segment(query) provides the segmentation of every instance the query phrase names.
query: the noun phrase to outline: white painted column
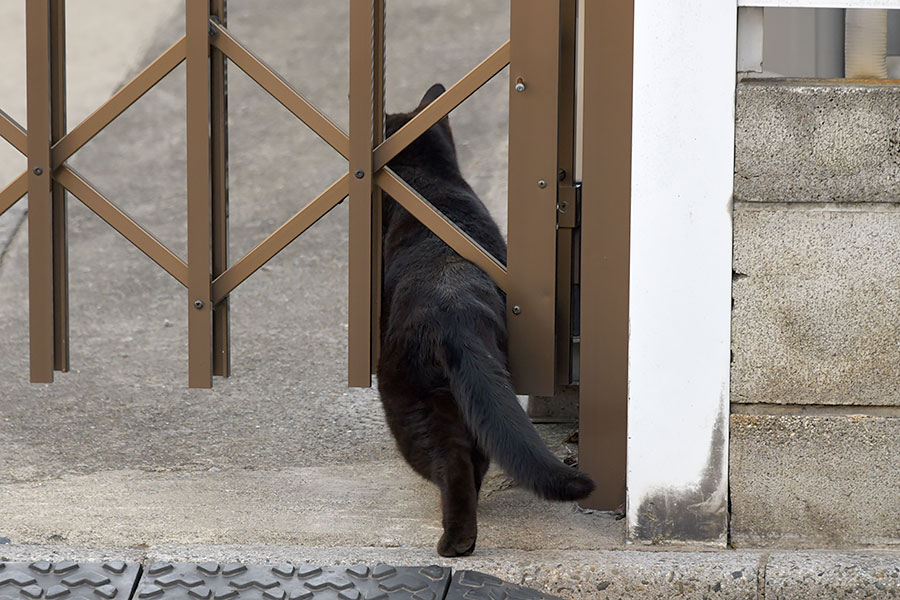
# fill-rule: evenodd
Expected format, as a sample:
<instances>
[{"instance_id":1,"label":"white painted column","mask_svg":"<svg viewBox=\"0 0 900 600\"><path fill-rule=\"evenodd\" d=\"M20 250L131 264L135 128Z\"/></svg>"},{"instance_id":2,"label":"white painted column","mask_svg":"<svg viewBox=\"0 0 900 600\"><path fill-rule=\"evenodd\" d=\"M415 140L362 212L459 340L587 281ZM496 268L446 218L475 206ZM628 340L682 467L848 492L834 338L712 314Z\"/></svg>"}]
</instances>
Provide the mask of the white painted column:
<instances>
[{"instance_id":1,"label":"white painted column","mask_svg":"<svg viewBox=\"0 0 900 600\"><path fill-rule=\"evenodd\" d=\"M627 519L629 538L647 540L696 540L724 544L727 538L727 434L729 402L732 218L737 2L724 0L635 0L635 39L630 303L628 492Z\"/></svg>"}]
</instances>

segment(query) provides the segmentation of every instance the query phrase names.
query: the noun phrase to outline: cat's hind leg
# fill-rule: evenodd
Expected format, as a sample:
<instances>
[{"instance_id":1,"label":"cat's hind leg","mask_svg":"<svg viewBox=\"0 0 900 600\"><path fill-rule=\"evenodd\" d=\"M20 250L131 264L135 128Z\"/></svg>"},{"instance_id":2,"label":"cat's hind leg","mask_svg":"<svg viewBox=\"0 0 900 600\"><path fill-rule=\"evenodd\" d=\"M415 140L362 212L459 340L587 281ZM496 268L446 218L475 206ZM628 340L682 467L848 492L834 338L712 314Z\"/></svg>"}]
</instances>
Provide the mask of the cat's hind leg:
<instances>
[{"instance_id":1,"label":"cat's hind leg","mask_svg":"<svg viewBox=\"0 0 900 600\"><path fill-rule=\"evenodd\" d=\"M470 555L474 550L477 536L477 495L475 471L468 451L452 452L445 458L449 459L439 466L432 474L433 481L437 484L441 492L442 520L444 532L437 545L437 551L442 556L449 557Z\"/></svg>"}]
</instances>

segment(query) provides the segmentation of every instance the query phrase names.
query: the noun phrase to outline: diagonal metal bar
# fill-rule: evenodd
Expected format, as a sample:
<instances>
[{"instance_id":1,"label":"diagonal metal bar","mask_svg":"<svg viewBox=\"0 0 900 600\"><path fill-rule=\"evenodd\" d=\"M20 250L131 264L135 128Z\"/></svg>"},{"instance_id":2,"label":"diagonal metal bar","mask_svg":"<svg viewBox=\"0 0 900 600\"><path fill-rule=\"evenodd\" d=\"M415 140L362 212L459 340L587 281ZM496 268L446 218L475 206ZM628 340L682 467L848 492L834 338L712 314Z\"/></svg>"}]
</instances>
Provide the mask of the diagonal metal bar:
<instances>
[{"instance_id":1,"label":"diagonal metal bar","mask_svg":"<svg viewBox=\"0 0 900 600\"><path fill-rule=\"evenodd\" d=\"M5 188L0 193L0 215L2 215L27 193L28 183L28 171L26 170Z\"/></svg>"},{"instance_id":2,"label":"diagonal metal bar","mask_svg":"<svg viewBox=\"0 0 900 600\"><path fill-rule=\"evenodd\" d=\"M79 174L67 166L62 166L53 177L91 210L162 268L183 285L187 286L187 265L174 253L82 178Z\"/></svg>"},{"instance_id":3,"label":"diagonal metal bar","mask_svg":"<svg viewBox=\"0 0 900 600\"><path fill-rule=\"evenodd\" d=\"M502 290L508 291L509 281L506 267L488 252L477 242L455 224L450 221L435 207L386 166L375 177L377 185L413 215L425 226L457 252L462 257L477 265L489 275Z\"/></svg>"},{"instance_id":4,"label":"diagonal metal bar","mask_svg":"<svg viewBox=\"0 0 900 600\"><path fill-rule=\"evenodd\" d=\"M499 48L450 88L448 89L389 138L379 145L374 152L374 170L380 169L416 139L464 101L508 65L510 61L510 44L508 40Z\"/></svg>"},{"instance_id":5,"label":"diagonal metal bar","mask_svg":"<svg viewBox=\"0 0 900 600\"><path fill-rule=\"evenodd\" d=\"M1 136L23 154L27 154L27 132L22 126L0 108L0 136Z\"/></svg>"},{"instance_id":6,"label":"diagonal metal bar","mask_svg":"<svg viewBox=\"0 0 900 600\"><path fill-rule=\"evenodd\" d=\"M211 298L214 304L223 300L240 284L331 210L348 195L349 174L345 174L269 236L213 281Z\"/></svg>"},{"instance_id":7,"label":"diagonal metal bar","mask_svg":"<svg viewBox=\"0 0 900 600\"><path fill-rule=\"evenodd\" d=\"M52 163L55 169L96 135L181 63L185 58L186 43L184 36L167 50L117 92L106 102L55 144L52 149Z\"/></svg>"},{"instance_id":8,"label":"diagonal metal bar","mask_svg":"<svg viewBox=\"0 0 900 600\"><path fill-rule=\"evenodd\" d=\"M349 158L349 138L345 132L307 100L280 76L253 54L222 26L214 21L210 21L211 29L215 32L211 40L212 45L223 53L279 102L345 158Z\"/></svg>"}]
</instances>

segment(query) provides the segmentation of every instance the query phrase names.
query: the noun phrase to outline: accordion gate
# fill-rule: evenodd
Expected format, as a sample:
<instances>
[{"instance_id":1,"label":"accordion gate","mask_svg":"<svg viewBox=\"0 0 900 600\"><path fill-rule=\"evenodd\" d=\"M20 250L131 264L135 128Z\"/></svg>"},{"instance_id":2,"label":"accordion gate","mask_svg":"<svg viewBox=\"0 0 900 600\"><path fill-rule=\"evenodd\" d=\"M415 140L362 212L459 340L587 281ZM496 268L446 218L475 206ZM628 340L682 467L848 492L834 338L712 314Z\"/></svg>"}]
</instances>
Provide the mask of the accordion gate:
<instances>
[{"instance_id":1,"label":"accordion gate","mask_svg":"<svg viewBox=\"0 0 900 600\"><path fill-rule=\"evenodd\" d=\"M582 466L602 483L589 505L615 509L624 499L625 410L627 386L628 229L630 169L631 68L633 0L585 4L584 162L583 195L575 182L576 0L517 0L510 5L510 39L389 138L384 139L384 0L350 0L350 72L349 135L247 49L227 28L225 0L185 0L185 35L76 127L67 128L65 109L65 0L26 0L27 130L0 110L0 135L27 157L27 169L0 193L0 214L28 194L29 325L31 382L52 382L54 370L69 370L65 191L73 195L187 288L190 387L211 388L213 375L230 375L228 298L231 291L349 195L349 385L368 388L377 359L380 285L380 194L387 193L467 260L479 265L507 294L511 370L519 394L553 395L559 386L580 382ZM349 162L348 171L246 255L229 264L227 215L228 189L226 58L242 70ZM508 265L503 265L386 166L391 159L508 65L510 72ZM66 160L182 62L186 62L187 144L187 262L180 258L68 165Z\"/></svg>"}]
</instances>

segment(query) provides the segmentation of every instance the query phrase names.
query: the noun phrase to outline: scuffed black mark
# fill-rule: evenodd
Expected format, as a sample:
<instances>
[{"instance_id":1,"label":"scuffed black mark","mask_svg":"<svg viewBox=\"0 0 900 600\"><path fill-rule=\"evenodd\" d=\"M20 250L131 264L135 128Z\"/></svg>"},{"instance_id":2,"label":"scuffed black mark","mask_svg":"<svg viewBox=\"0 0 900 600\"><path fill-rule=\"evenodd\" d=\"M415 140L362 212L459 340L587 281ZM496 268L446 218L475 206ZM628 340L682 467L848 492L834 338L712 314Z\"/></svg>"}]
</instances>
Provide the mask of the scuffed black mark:
<instances>
[{"instance_id":1,"label":"scuffed black mark","mask_svg":"<svg viewBox=\"0 0 900 600\"><path fill-rule=\"evenodd\" d=\"M633 534L637 539L657 543L669 541L686 541L709 542L723 539L727 528L728 511L726 486L723 477L723 464L726 459L725 419L720 408L710 446L709 457L698 486L689 490L665 488L647 497L639 506L637 521Z\"/></svg>"}]
</instances>

